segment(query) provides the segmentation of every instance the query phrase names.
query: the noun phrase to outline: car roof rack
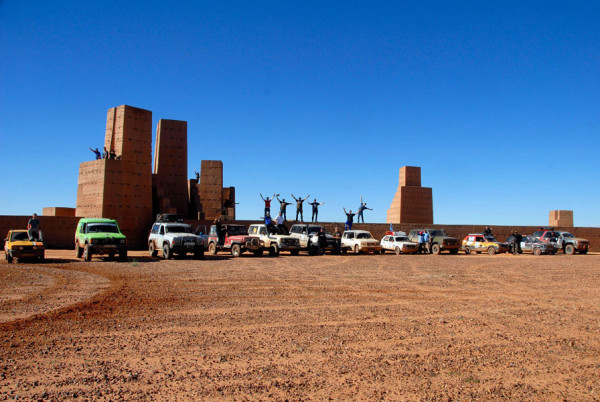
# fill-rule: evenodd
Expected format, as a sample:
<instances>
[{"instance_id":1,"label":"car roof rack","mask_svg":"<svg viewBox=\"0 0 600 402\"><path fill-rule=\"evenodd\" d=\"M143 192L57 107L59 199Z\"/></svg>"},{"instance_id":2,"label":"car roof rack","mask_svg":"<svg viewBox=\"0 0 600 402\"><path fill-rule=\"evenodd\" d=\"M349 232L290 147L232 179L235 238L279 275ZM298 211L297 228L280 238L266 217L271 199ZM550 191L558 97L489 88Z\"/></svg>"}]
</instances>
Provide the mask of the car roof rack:
<instances>
[{"instance_id":1,"label":"car roof rack","mask_svg":"<svg viewBox=\"0 0 600 402\"><path fill-rule=\"evenodd\" d=\"M156 218L156 222L183 222L183 220L178 214L170 213L165 213L161 214L157 214Z\"/></svg>"}]
</instances>

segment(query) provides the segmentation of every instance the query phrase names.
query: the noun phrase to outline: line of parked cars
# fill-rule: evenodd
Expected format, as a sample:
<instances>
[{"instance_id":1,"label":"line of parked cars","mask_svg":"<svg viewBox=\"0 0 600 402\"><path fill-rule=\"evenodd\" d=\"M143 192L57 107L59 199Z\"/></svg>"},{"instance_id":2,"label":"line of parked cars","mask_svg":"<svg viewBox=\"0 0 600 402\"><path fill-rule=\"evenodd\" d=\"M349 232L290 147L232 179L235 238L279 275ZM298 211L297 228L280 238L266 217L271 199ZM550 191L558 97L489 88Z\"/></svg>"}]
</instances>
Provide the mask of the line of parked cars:
<instances>
[{"instance_id":1,"label":"line of parked cars","mask_svg":"<svg viewBox=\"0 0 600 402\"><path fill-rule=\"evenodd\" d=\"M159 215L151 228L148 239L149 256L169 259L175 256L182 258L189 254L198 259L204 258L205 251L212 255L222 252L228 252L235 258L246 252L259 256L266 252L272 256L279 256L282 251L295 256L305 250L309 255L359 253L382 253L409 254L423 251L418 242L419 232L428 231L431 239L430 250L434 254L445 252L456 255L461 249L465 254L480 253L495 254L515 251L515 239L512 235L504 242L498 241L492 234L474 233L466 235L462 242L448 235L441 229L414 229L409 232L387 232L381 240L375 239L370 232L363 230L346 230L339 236L332 236L322 225L300 223L292 225L287 234L276 233L264 224L253 224L248 227L238 224L223 224L220 238L216 225L211 225L208 232L204 226L194 228L172 214ZM116 220L101 218L81 218L77 225L74 242L76 257L89 262L93 255L106 256L123 260L127 259L127 238L121 232ZM536 254L555 254L560 250L565 254L586 254L589 249L589 241L564 231L556 231L552 228L542 228L531 235L523 236L515 252ZM4 247L6 259L10 264L15 259L33 258L43 260L45 255L44 243L36 239L30 240L27 230L9 230Z\"/></svg>"}]
</instances>

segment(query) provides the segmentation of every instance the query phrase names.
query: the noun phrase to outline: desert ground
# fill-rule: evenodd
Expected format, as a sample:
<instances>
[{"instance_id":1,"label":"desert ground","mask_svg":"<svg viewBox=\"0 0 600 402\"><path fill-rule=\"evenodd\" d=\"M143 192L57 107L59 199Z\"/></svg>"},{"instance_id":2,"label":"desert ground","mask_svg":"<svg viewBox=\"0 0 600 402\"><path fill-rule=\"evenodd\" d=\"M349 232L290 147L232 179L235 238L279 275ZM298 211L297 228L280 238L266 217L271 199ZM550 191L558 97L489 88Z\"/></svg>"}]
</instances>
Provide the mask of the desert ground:
<instances>
[{"instance_id":1,"label":"desert ground","mask_svg":"<svg viewBox=\"0 0 600 402\"><path fill-rule=\"evenodd\" d=\"M0 400L33 399L129 400L133 399L282 400L437 400L506 399L529 400L600 400L600 254L543 256L521 255L376 255L252 257L231 258L225 254L197 261L190 259L161 260L148 258L145 252L131 252L127 263L95 258L89 263L76 260L71 250L48 250L46 263L7 263L1 254L0 271Z\"/></svg>"}]
</instances>

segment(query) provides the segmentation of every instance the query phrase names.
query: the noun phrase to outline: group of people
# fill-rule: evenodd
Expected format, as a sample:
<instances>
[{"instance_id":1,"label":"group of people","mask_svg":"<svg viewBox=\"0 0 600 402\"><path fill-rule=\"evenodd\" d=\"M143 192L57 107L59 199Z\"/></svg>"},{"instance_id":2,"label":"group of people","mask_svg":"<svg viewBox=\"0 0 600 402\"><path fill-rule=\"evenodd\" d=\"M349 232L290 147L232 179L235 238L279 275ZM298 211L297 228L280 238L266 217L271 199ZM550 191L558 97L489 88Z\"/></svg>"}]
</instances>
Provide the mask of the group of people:
<instances>
[{"instance_id":1,"label":"group of people","mask_svg":"<svg viewBox=\"0 0 600 402\"><path fill-rule=\"evenodd\" d=\"M105 146L102 152L102 154L96 147L95 149L89 148L96 156L96 160L101 159L116 159L116 160L120 159L120 156L117 156L114 150L111 149L109 152Z\"/></svg>"},{"instance_id":2,"label":"group of people","mask_svg":"<svg viewBox=\"0 0 600 402\"><path fill-rule=\"evenodd\" d=\"M260 192L260 196L264 203L264 216L260 218L265 220L265 224L268 217L274 227L271 216L271 202L276 198L280 205L279 213L275 219L277 222L277 227L284 227L283 221L287 220L287 206L292 205L292 203L279 198L280 194L275 194L271 197L267 196L266 199ZM354 216L358 214L357 222L360 223L360 219L364 224L364 210L373 210L367 207L361 195L361 201L357 212L353 214L352 210L348 211L343 207L344 212L346 216L345 230L351 230L353 223ZM301 197L297 197L292 194L291 195L296 203L296 216L295 220L303 222L303 203L311 196ZM318 202L316 198L313 201L308 203L312 208L311 222L318 222L319 206L324 205L326 202Z\"/></svg>"}]
</instances>

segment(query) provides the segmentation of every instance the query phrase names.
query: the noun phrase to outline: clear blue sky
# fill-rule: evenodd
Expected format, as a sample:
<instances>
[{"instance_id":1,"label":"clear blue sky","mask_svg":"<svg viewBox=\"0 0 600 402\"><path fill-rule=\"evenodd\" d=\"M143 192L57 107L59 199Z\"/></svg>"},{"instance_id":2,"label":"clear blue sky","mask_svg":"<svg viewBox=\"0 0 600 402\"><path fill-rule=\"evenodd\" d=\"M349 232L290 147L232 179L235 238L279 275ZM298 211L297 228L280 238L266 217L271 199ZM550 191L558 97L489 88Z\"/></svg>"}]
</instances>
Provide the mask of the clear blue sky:
<instances>
[{"instance_id":1,"label":"clear blue sky","mask_svg":"<svg viewBox=\"0 0 600 402\"><path fill-rule=\"evenodd\" d=\"M75 206L79 163L93 158L88 148L103 145L107 108L126 104L153 111L154 129L159 118L188 120L188 168L191 178L203 158L224 161L224 185L236 186L239 218L252 219L263 215L260 194L309 195L327 203L321 207L321 220L343 220L342 206L355 210L362 194L372 210L365 213L369 221L383 222L397 187L400 166L422 166L422 185L433 188L435 224L546 225L550 209L574 209L575 226L600 226L600 116L600 1L299 1L142 1L109 2L91 1L32 1L0 0L0 160L4 169L0 178L0 214L29 214L46 206Z\"/></svg>"}]
</instances>

